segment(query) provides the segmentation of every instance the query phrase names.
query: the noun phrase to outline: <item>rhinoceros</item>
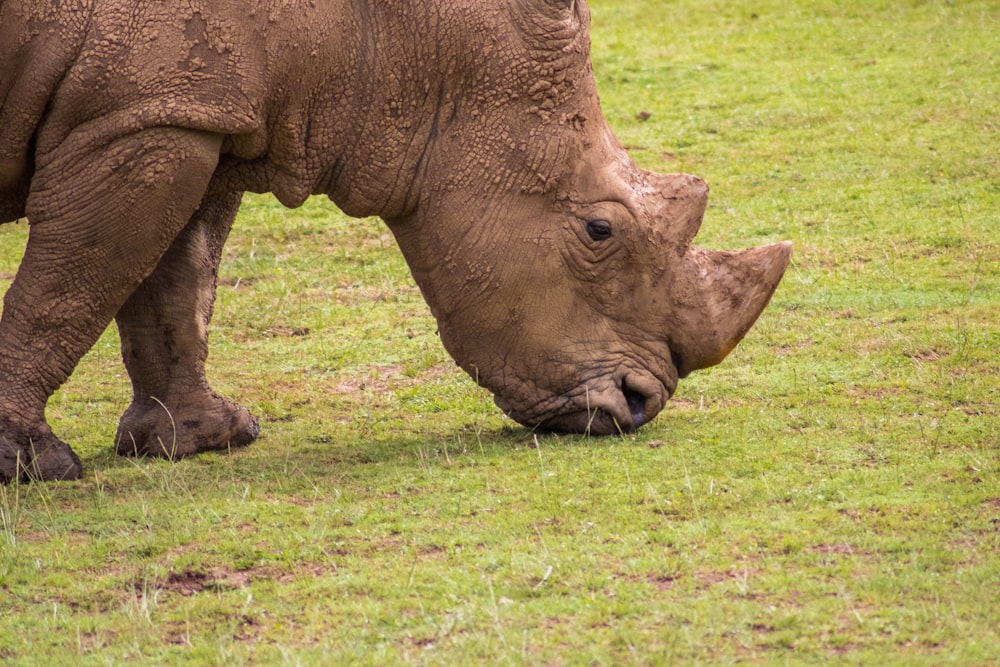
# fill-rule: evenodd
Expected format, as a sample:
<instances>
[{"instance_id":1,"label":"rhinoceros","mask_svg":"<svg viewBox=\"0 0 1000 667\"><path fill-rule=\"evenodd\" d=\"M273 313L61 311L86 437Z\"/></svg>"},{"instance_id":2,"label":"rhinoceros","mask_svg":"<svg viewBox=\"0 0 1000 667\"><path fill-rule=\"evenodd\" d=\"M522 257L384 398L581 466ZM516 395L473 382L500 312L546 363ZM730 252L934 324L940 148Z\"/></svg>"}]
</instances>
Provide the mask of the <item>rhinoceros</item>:
<instances>
[{"instance_id":1,"label":"rhinoceros","mask_svg":"<svg viewBox=\"0 0 1000 667\"><path fill-rule=\"evenodd\" d=\"M271 192L286 206L296 207L311 195L326 195L350 216L380 216L391 229L439 326L440 339L459 366L494 394L498 408L522 425L551 431L608 434L633 431L658 415L681 377L720 362L748 331L770 299L790 259L787 241L740 252L711 251L691 245L706 208L708 186L696 176L647 172L634 165L602 116L589 57L589 12L584 0L65 0L0 0L0 221L29 220L25 255L5 297L0 326L0 479L74 479L82 474L80 458L47 426L45 403L114 319L134 394L117 427L117 452L173 457L249 444L259 433L251 412L211 390L204 373L220 255L244 192Z\"/></svg>"}]
</instances>

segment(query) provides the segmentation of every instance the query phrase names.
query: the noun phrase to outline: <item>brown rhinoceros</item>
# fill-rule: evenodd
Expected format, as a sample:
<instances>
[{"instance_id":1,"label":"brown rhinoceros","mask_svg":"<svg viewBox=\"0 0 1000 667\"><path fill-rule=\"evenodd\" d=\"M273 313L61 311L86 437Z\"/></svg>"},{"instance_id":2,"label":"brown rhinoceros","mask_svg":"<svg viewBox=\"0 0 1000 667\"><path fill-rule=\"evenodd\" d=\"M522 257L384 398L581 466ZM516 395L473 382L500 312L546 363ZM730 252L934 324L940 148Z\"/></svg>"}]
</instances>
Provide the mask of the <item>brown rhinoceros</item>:
<instances>
[{"instance_id":1,"label":"brown rhinoceros","mask_svg":"<svg viewBox=\"0 0 1000 667\"><path fill-rule=\"evenodd\" d=\"M213 392L206 381L207 333L221 252L244 191L269 192L292 208L314 194L326 194L350 216L381 216L391 228L437 321L444 345L462 368L493 393L500 409L523 425L550 430L602 434L633 430L659 413L681 377L721 361L746 333L769 300L789 260L790 244L782 243L735 253L704 250L691 245L706 206L707 186L695 176L655 174L636 168L603 120L589 60L589 14L584 0L163 0L155 3L128 0L0 1L0 222L26 217L31 227L24 258L5 298L0 327L0 478L69 479L81 476L80 459L48 428L45 403L114 318L135 395L117 427L118 452L173 456L248 444L259 432L250 412Z\"/></svg>"}]
</instances>

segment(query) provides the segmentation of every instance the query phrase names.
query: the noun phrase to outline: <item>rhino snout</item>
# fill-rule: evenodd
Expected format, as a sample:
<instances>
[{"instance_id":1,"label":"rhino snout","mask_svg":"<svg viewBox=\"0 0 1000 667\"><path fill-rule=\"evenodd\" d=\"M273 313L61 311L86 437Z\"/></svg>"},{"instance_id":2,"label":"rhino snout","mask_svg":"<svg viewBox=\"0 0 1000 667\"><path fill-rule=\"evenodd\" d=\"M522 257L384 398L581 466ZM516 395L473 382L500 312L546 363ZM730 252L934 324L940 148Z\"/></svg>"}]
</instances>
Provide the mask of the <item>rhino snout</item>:
<instances>
[{"instance_id":1,"label":"rhino snout","mask_svg":"<svg viewBox=\"0 0 1000 667\"><path fill-rule=\"evenodd\" d=\"M610 379L589 383L576 391L572 397L564 397L560 401L560 407L537 414L532 410L519 411L500 394L495 394L494 401L508 416L525 426L548 432L573 433L596 435L611 435L634 432L658 414L672 394L673 388L643 374L630 374L617 381ZM591 387L595 385L603 385L601 389Z\"/></svg>"}]
</instances>

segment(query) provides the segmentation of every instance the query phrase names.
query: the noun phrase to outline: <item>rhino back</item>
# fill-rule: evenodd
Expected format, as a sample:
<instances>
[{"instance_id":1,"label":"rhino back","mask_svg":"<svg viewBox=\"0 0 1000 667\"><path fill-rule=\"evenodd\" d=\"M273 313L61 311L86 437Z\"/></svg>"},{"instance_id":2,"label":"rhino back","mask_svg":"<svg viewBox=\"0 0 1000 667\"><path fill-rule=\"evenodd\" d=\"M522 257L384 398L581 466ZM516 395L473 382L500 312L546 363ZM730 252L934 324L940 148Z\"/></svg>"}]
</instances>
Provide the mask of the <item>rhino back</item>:
<instances>
[{"instance_id":1,"label":"rhino back","mask_svg":"<svg viewBox=\"0 0 1000 667\"><path fill-rule=\"evenodd\" d=\"M245 3L172 0L136 3L125 0L94 0L95 6L86 21L80 45L52 97L38 139L38 151L49 150L63 141L69 133L86 125L91 132L120 135L150 126L171 125L222 133L246 132L258 124L266 69L262 45L254 37L259 23L247 19ZM80 21L70 12L59 20L77 25Z\"/></svg>"},{"instance_id":2,"label":"rhino back","mask_svg":"<svg viewBox=\"0 0 1000 667\"><path fill-rule=\"evenodd\" d=\"M70 3L41 3L30 0L1 0L0 11L0 194L0 212L6 220L20 216L35 157L56 149L73 133L85 133L90 146L156 126L178 126L226 135L225 151L242 161L267 162L264 184L237 184L249 189L287 190L281 198L293 204L309 195L323 166L307 149L323 119L317 118L317 91L332 80L345 89L350 84L340 55L352 27L346 3L335 0L323 3L247 2L240 0L170 0L138 3L131 0L80 0Z\"/></svg>"},{"instance_id":3,"label":"rhino back","mask_svg":"<svg viewBox=\"0 0 1000 667\"><path fill-rule=\"evenodd\" d=\"M463 0L448 3L405 0L326 0L322 2L291 2L284 0L163 0L154 3L129 0L78 0L66 3L40 3L35 0L3 0L2 90L8 93L0 114L0 191L19 191L0 200L0 213L23 209L34 154L39 165L70 138L91 148L157 126L175 126L223 134L223 154L212 186L218 190L272 191L285 205L296 206L311 194L328 193L348 214L398 217L413 208L418 188L413 185L428 163L426 147L453 122L459 109L466 108L479 146L484 138L476 112L517 96L494 91L489 78L471 71L470 65L508 71L511 52L495 45L505 39L506 3ZM462 139L454 155L462 156L470 145ZM482 146L478 152L490 163L492 151Z\"/></svg>"}]
</instances>

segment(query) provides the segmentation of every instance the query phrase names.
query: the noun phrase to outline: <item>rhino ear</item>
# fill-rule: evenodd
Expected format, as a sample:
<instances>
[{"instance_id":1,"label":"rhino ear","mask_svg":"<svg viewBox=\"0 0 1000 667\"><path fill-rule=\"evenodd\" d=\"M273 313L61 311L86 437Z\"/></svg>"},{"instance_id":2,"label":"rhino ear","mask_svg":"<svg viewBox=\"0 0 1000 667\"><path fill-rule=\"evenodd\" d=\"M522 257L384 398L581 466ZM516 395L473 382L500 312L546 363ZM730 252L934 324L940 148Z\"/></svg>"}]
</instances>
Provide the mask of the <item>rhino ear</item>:
<instances>
[{"instance_id":1,"label":"rhino ear","mask_svg":"<svg viewBox=\"0 0 1000 667\"><path fill-rule=\"evenodd\" d=\"M547 13L554 18L558 18L562 20L568 20L578 24L585 13L586 9L584 0L539 0L538 4L544 7L543 11Z\"/></svg>"},{"instance_id":2,"label":"rhino ear","mask_svg":"<svg viewBox=\"0 0 1000 667\"><path fill-rule=\"evenodd\" d=\"M547 7L549 12L567 14L574 12L578 2L577 0L541 0L537 3Z\"/></svg>"},{"instance_id":3,"label":"rhino ear","mask_svg":"<svg viewBox=\"0 0 1000 667\"><path fill-rule=\"evenodd\" d=\"M514 5L521 20L521 24L526 33L542 38L558 40L564 39L577 32L589 23L589 13L584 0L514 0Z\"/></svg>"}]
</instances>

